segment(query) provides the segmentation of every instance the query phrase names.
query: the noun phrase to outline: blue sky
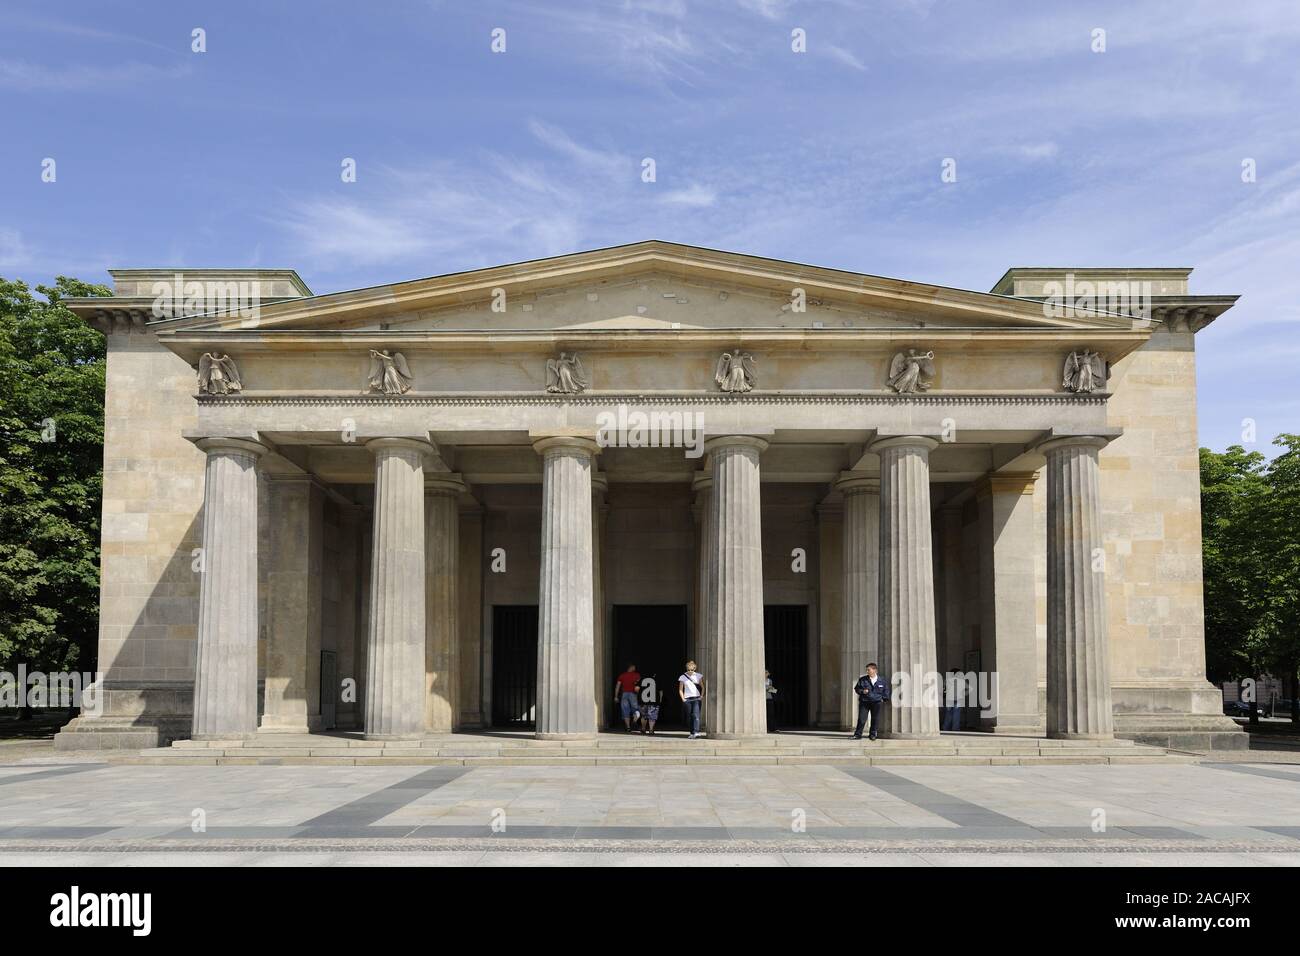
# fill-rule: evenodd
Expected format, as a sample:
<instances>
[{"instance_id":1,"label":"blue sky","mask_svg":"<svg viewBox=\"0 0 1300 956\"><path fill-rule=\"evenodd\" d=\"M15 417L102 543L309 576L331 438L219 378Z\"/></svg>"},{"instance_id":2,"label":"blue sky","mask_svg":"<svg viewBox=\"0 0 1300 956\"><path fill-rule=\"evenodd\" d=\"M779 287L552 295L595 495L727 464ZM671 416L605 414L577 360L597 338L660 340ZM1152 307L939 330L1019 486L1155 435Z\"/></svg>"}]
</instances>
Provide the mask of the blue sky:
<instances>
[{"instance_id":1,"label":"blue sky","mask_svg":"<svg viewBox=\"0 0 1300 956\"><path fill-rule=\"evenodd\" d=\"M1201 442L1217 448L1241 441L1241 419L1257 421L1260 451L1277 431L1300 431L1300 229L1300 20L1293 0L1156 0L1086 3L907 0L611 0L607 2L32 2L7 0L0 12L0 275L39 282L61 273L104 282L107 267L294 267L318 293L654 238L987 291L1009 265L1194 266L1193 292L1243 294L1238 307L1198 336ZM343 158L357 160L357 182L340 180ZM957 160L957 182L941 182L941 162ZM793 29L806 30L807 53L791 52ZM207 53L191 52L193 29L206 31ZM1255 160L1258 181L1242 183L1242 159ZM506 53L490 51L493 29L505 29ZM40 181L44 158L56 160L56 182ZM641 182L643 158L655 159L656 182ZM1096 28L1105 30L1105 53L1092 52Z\"/></svg>"}]
</instances>

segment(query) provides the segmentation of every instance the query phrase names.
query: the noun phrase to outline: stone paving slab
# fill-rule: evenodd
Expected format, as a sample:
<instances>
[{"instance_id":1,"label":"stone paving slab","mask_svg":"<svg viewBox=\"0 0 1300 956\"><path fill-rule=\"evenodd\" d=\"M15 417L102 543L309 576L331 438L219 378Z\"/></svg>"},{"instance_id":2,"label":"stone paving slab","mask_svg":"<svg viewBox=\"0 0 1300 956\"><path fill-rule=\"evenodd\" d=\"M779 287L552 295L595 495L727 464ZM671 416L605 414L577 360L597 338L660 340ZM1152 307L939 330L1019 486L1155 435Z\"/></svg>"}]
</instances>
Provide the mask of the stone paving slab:
<instances>
[{"instance_id":1,"label":"stone paving slab","mask_svg":"<svg viewBox=\"0 0 1300 956\"><path fill-rule=\"evenodd\" d=\"M566 760L563 765L503 766L154 766L84 763L0 766L0 863L11 863L16 852L112 852L240 850L326 846L345 854L385 845L418 847L436 853L550 847L593 853L592 847L673 854L714 846L718 854L803 850L873 852L877 846L948 852L960 847L1070 854L1103 847L1127 853L1293 853L1300 850L1300 765L1210 765L865 766L756 764L718 765L667 764L581 765ZM207 830L192 831L192 813L202 808ZM1097 810L1104 811L1104 829L1093 830Z\"/></svg>"}]
</instances>

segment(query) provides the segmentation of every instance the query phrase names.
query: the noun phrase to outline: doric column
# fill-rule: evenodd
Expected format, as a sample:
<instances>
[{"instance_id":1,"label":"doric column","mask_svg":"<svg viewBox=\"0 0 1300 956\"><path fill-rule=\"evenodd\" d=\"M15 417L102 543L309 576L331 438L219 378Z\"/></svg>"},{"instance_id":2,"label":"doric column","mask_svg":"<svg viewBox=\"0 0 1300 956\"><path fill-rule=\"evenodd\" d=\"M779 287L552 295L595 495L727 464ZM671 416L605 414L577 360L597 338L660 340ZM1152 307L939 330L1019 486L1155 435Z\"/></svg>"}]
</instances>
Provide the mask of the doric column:
<instances>
[{"instance_id":1,"label":"doric column","mask_svg":"<svg viewBox=\"0 0 1300 956\"><path fill-rule=\"evenodd\" d=\"M840 719L842 727L854 727L856 720L857 703L852 688L868 662L879 661L879 635L880 479L861 476L847 476L835 483L843 498L842 557L843 592L842 633L842 654L840 665L841 708Z\"/></svg>"},{"instance_id":2,"label":"doric column","mask_svg":"<svg viewBox=\"0 0 1300 956\"><path fill-rule=\"evenodd\" d=\"M1098 453L1108 440L1100 437L1074 436L1052 439L1037 447L1047 460L1047 598L1047 733L1050 738L1106 739L1114 736L1108 658L1108 641Z\"/></svg>"},{"instance_id":3,"label":"doric column","mask_svg":"<svg viewBox=\"0 0 1300 956\"><path fill-rule=\"evenodd\" d=\"M358 649L363 643L359 638L357 624L358 620L359 594L364 579L359 558L361 515L359 508L351 506L339 506L339 563L338 568L340 620L338 624L337 667L337 682L332 688L323 688L323 693L331 693L338 702L337 725L338 729L356 729L359 725L357 702L358 695L353 692L343 693L344 682L350 680L349 688L354 689L359 679L359 671L356 665Z\"/></svg>"},{"instance_id":4,"label":"doric column","mask_svg":"<svg viewBox=\"0 0 1300 956\"><path fill-rule=\"evenodd\" d=\"M425 477L426 551L426 618L424 712L426 730L431 733L447 734L453 731L457 719L458 697L458 661L459 497L466 488L459 477L442 474Z\"/></svg>"},{"instance_id":5,"label":"doric column","mask_svg":"<svg viewBox=\"0 0 1300 956\"><path fill-rule=\"evenodd\" d=\"M543 489L536 722L536 735L542 739L586 737L595 735L597 706L593 690L594 647L591 475L598 446L590 439L575 437L550 437L535 441L534 448L543 458Z\"/></svg>"},{"instance_id":6,"label":"doric column","mask_svg":"<svg viewBox=\"0 0 1300 956\"><path fill-rule=\"evenodd\" d=\"M752 436L728 436L711 439L705 445L711 459L714 479L710 508L713 538L711 562L713 624L711 635L716 673L704 675L710 693L716 696L716 717L710 736L726 738L766 734L764 675L764 624L759 457L768 442Z\"/></svg>"},{"instance_id":7,"label":"doric column","mask_svg":"<svg viewBox=\"0 0 1300 956\"><path fill-rule=\"evenodd\" d=\"M483 673L483 512L482 506L474 505L459 512L461 555L459 575L457 618L460 635L460 650L457 664L460 719L457 724L463 729L484 727L487 723L484 716L482 687Z\"/></svg>"},{"instance_id":8,"label":"doric column","mask_svg":"<svg viewBox=\"0 0 1300 956\"><path fill-rule=\"evenodd\" d=\"M852 696L852 684L845 686L842 673L843 665L843 512L842 499L838 496L822 501L816 508L818 539L818 644L820 681L817 726L825 728L848 729L854 725L844 723L844 699Z\"/></svg>"},{"instance_id":9,"label":"doric column","mask_svg":"<svg viewBox=\"0 0 1300 956\"><path fill-rule=\"evenodd\" d=\"M695 648L694 654L698 668L705 675L706 693L701 716L701 727L710 733L717 722L717 663L714 656L715 644L712 634L715 623L716 608L712 605L713 591L713 577L710 571L716 536L716 528L711 509L713 476L705 471L693 480L694 503L693 509L697 527L697 568ZM668 688L664 698L668 700Z\"/></svg>"},{"instance_id":10,"label":"doric column","mask_svg":"<svg viewBox=\"0 0 1300 956\"><path fill-rule=\"evenodd\" d=\"M605 520L608 509L606 501L608 482L604 475L592 473L592 493L593 615L593 675L597 706L597 727L601 729L607 726L609 701L608 687L612 685L609 662L610 652L605 624L604 571L604 541Z\"/></svg>"},{"instance_id":11,"label":"doric column","mask_svg":"<svg viewBox=\"0 0 1300 956\"><path fill-rule=\"evenodd\" d=\"M433 449L429 443L407 438L380 438L366 442L376 461L369 631L365 709L365 735L369 740L421 737L425 727L425 611L426 589L425 572L424 459Z\"/></svg>"},{"instance_id":12,"label":"doric column","mask_svg":"<svg viewBox=\"0 0 1300 956\"><path fill-rule=\"evenodd\" d=\"M267 449L255 441L209 437L195 442L207 455L205 476L201 578L192 731L194 739L242 737L254 734L257 728L258 568L258 509L257 460Z\"/></svg>"},{"instance_id":13,"label":"doric column","mask_svg":"<svg viewBox=\"0 0 1300 956\"><path fill-rule=\"evenodd\" d=\"M258 557L265 574L267 592L264 605L266 633L263 711L259 727L261 733L313 733L321 730L321 663L324 581L325 490L312 476L267 477L267 522L269 531L264 552Z\"/></svg>"},{"instance_id":14,"label":"doric column","mask_svg":"<svg viewBox=\"0 0 1300 956\"><path fill-rule=\"evenodd\" d=\"M999 733L1041 734L1038 708L1037 648L1033 495L1035 474L991 474L976 485L979 524L981 616L981 641L985 652L982 659L983 669L996 678L995 712L991 719L982 717L982 725Z\"/></svg>"},{"instance_id":15,"label":"doric column","mask_svg":"<svg viewBox=\"0 0 1300 956\"><path fill-rule=\"evenodd\" d=\"M893 702L884 708L889 736L915 738L939 735L938 711L941 689L936 672L936 645L928 454L937 446L936 440L916 435L881 439L870 447L880 457L879 636L882 672L896 689Z\"/></svg>"}]
</instances>

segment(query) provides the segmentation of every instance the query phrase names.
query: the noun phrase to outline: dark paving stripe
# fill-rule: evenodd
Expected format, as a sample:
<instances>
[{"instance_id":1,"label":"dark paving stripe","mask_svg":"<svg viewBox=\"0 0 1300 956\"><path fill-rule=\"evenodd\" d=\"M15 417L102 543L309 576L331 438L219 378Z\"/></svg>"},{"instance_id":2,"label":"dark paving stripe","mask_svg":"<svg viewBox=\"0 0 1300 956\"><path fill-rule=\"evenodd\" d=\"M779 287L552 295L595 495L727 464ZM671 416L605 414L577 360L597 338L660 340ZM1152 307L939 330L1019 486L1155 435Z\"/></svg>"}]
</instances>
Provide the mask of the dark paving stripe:
<instances>
[{"instance_id":1,"label":"dark paving stripe","mask_svg":"<svg viewBox=\"0 0 1300 956\"><path fill-rule=\"evenodd\" d=\"M97 769L101 769L108 766L107 764L74 764L30 773L0 776L0 785L21 783L29 781L79 773Z\"/></svg>"},{"instance_id":2,"label":"dark paving stripe","mask_svg":"<svg viewBox=\"0 0 1300 956\"><path fill-rule=\"evenodd\" d=\"M1246 774L1284 780L1294 783L1300 783L1300 775L1261 767L1227 763L1202 763L1201 766L1221 770L1231 771Z\"/></svg>"},{"instance_id":3,"label":"dark paving stripe","mask_svg":"<svg viewBox=\"0 0 1300 956\"><path fill-rule=\"evenodd\" d=\"M381 790L368 794L349 803L304 822L301 826L308 831L342 828L353 829L367 827L393 812L413 802L421 796L448 784L469 772L471 767L437 767L415 774ZM313 832L303 832L301 836L313 836Z\"/></svg>"},{"instance_id":4,"label":"dark paving stripe","mask_svg":"<svg viewBox=\"0 0 1300 956\"><path fill-rule=\"evenodd\" d=\"M109 826L100 827L90 826L83 827L73 826L16 826L0 828L0 840L13 839L73 839L98 836L109 833L116 828Z\"/></svg>"},{"instance_id":5,"label":"dark paving stripe","mask_svg":"<svg viewBox=\"0 0 1300 956\"><path fill-rule=\"evenodd\" d=\"M837 768L844 773L922 809L948 820L962 827L1013 828L1034 831L1027 824L960 798L913 781L894 773L875 767Z\"/></svg>"},{"instance_id":6,"label":"dark paving stripe","mask_svg":"<svg viewBox=\"0 0 1300 956\"><path fill-rule=\"evenodd\" d=\"M1280 826L1274 827L1253 825L1252 829L1260 830L1296 840L1300 840L1300 827L1296 826Z\"/></svg>"}]
</instances>

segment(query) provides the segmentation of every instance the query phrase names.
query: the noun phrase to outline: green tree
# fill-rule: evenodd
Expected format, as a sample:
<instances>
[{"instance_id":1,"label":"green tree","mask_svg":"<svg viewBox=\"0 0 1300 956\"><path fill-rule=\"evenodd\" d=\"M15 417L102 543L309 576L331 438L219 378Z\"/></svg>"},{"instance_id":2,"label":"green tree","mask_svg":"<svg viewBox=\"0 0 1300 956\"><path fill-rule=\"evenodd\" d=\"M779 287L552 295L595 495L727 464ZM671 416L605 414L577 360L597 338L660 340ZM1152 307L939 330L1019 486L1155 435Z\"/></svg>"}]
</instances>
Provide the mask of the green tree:
<instances>
[{"instance_id":1,"label":"green tree","mask_svg":"<svg viewBox=\"0 0 1300 956\"><path fill-rule=\"evenodd\" d=\"M1267 494L1266 459L1261 452L1247 452L1240 446L1232 446L1220 454L1201 447L1200 454L1206 650L1208 675L1214 680L1233 680L1260 675L1268 664L1268 625L1261 610L1266 597L1264 567L1267 556L1259 533L1264 522L1262 503Z\"/></svg>"},{"instance_id":2,"label":"green tree","mask_svg":"<svg viewBox=\"0 0 1300 956\"><path fill-rule=\"evenodd\" d=\"M1269 463L1266 476L1268 492L1264 507L1264 521L1268 552L1266 592L1270 632L1270 668L1273 673L1286 679L1292 704L1291 717L1293 723L1300 723L1300 435L1283 433L1275 438L1273 444L1283 450Z\"/></svg>"},{"instance_id":3,"label":"green tree","mask_svg":"<svg viewBox=\"0 0 1300 956\"><path fill-rule=\"evenodd\" d=\"M20 662L42 670L93 669L98 621L99 542L105 371L105 338L60 304L66 296L111 295L108 288L60 276L53 287L37 286L38 299L23 282L0 279L0 666L12 671Z\"/></svg>"}]
</instances>

